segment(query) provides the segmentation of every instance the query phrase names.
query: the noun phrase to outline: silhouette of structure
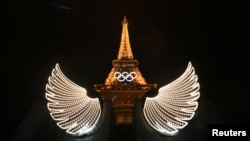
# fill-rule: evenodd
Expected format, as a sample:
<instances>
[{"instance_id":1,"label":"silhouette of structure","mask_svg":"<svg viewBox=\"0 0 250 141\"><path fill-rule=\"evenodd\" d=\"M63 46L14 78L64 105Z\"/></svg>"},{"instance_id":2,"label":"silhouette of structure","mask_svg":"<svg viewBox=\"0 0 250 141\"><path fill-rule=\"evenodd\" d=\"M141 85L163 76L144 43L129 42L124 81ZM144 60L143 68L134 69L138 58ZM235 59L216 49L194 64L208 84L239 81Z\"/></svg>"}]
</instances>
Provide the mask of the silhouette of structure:
<instances>
[{"instance_id":1,"label":"silhouette of structure","mask_svg":"<svg viewBox=\"0 0 250 141\"><path fill-rule=\"evenodd\" d=\"M146 92L157 87L157 84L147 84L147 83L139 70L138 65L138 60L133 59L133 54L131 48L129 39L128 26L128 22L125 16L122 22L122 30L120 46L118 55L117 59L112 61L113 68L106 79L104 84L94 84L94 90L98 92L101 95L102 99L111 100L115 115L116 121L116 125L125 124L133 124L133 115L134 103L135 99L142 99Z\"/></svg>"}]
</instances>

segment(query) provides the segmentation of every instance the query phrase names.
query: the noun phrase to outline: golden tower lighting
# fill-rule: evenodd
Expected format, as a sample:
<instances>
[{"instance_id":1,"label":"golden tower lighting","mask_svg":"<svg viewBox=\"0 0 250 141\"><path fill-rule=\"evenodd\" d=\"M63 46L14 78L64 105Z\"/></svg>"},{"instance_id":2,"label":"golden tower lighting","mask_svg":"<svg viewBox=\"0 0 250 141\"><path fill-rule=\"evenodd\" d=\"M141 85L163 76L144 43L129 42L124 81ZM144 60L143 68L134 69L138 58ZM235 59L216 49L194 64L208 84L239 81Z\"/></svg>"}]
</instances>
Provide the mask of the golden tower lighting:
<instances>
[{"instance_id":1,"label":"golden tower lighting","mask_svg":"<svg viewBox=\"0 0 250 141\"><path fill-rule=\"evenodd\" d=\"M161 134L166 135L176 135L178 131L188 125L188 121L192 119L198 107L198 100L200 96L199 89L198 77L195 72L194 68L190 61L187 68L181 76L172 82L160 88L155 97L146 97L143 109L144 120L146 120L149 126ZM114 110L116 121L116 125L125 124L134 124L134 99L142 99L147 92L157 87L157 84L147 84L138 67L138 60L134 59L129 39L128 26L128 22L125 16L122 22L122 32L120 46L117 58L111 62L113 66L104 83L105 84L94 84L94 89L100 94L101 98L112 101L112 105ZM56 64L46 86L46 98L48 101L47 106L51 116L57 123L60 128L66 130L67 133L80 136L94 132L102 113L100 102L98 98L92 98L88 97L86 89L77 85L68 79L62 72L58 64Z\"/></svg>"},{"instance_id":2,"label":"golden tower lighting","mask_svg":"<svg viewBox=\"0 0 250 141\"><path fill-rule=\"evenodd\" d=\"M122 23L122 30L120 46L118 54L117 59L113 60L112 63L113 67L111 71L106 79L104 84L94 84L94 89L100 94L103 99L107 99L112 101L112 105L114 109L116 120L116 125L125 124L133 124L134 107L134 103L135 99L139 99L143 98L147 91L154 89L158 86L155 84L147 84L138 67L138 60L133 59L133 54L131 48L129 37L128 28L128 22L125 16Z\"/></svg>"}]
</instances>

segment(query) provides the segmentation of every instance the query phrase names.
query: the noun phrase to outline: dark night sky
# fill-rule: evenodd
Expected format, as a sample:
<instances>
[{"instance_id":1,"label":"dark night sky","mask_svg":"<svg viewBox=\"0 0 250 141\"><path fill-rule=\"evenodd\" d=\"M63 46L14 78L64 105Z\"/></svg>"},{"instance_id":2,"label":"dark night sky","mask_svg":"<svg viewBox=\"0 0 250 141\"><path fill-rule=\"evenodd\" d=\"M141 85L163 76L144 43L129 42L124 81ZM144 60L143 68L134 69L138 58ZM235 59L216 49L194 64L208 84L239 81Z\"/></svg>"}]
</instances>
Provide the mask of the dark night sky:
<instances>
[{"instance_id":1,"label":"dark night sky","mask_svg":"<svg viewBox=\"0 0 250 141\"><path fill-rule=\"evenodd\" d=\"M1 98L1 127L6 128L10 131L14 131L34 101L44 99L45 85L53 67L58 62L66 76L81 86L91 89L94 83L103 83L112 67L111 61L117 57L119 47L121 31L121 21L125 15L129 22L129 28L130 40L134 57L139 60L139 68L148 83L157 83L159 87L172 81L184 71L187 65L188 61L192 61L198 75L201 87L201 98L211 98L226 123L249 123L249 104L248 100L249 90L249 52L247 48L249 44L249 23L246 3L216 0L212 1L188 1L184 0L170 1L160 1L154 0L148 1L136 0L120 1L116 0L92 2L81 0L73 0L19 1L2 2L2 27L1 56L1 83L2 87Z\"/></svg>"}]
</instances>

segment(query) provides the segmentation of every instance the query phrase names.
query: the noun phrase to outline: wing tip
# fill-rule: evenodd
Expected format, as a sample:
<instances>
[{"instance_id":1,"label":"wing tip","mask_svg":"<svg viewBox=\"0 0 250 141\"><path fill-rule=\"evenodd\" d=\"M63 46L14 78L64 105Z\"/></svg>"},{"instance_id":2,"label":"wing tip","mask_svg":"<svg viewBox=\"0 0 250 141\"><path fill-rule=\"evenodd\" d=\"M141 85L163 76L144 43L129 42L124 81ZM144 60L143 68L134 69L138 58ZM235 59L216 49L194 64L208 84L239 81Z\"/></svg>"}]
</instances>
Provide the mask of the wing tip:
<instances>
[{"instance_id":1,"label":"wing tip","mask_svg":"<svg viewBox=\"0 0 250 141\"><path fill-rule=\"evenodd\" d=\"M60 70L60 67L59 63L56 63L55 68L56 70Z\"/></svg>"},{"instance_id":2,"label":"wing tip","mask_svg":"<svg viewBox=\"0 0 250 141\"><path fill-rule=\"evenodd\" d=\"M188 65L192 65L192 62L190 61L189 60Z\"/></svg>"}]
</instances>

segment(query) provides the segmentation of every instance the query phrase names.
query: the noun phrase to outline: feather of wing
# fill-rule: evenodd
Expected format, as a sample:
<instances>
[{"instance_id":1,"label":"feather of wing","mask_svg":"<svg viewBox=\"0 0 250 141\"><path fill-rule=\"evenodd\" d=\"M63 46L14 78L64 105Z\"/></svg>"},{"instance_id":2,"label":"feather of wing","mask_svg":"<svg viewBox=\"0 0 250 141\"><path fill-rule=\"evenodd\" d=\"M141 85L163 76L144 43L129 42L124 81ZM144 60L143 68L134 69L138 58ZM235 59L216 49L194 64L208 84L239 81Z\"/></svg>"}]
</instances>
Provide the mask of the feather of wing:
<instances>
[{"instance_id":1,"label":"feather of wing","mask_svg":"<svg viewBox=\"0 0 250 141\"><path fill-rule=\"evenodd\" d=\"M190 61L185 72L181 76L171 83L160 88L157 95L152 98L147 97L144 104L143 113L146 119L150 126L161 133L165 135L173 135L177 134L178 130L184 128L188 123L186 121L191 120L198 106L197 100L200 96L198 78L192 65Z\"/></svg>"},{"instance_id":2,"label":"feather of wing","mask_svg":"<svg viewBox=\"0 0 250 141\"><path fill-rule=\"evenodd\" d=\"M68 79L62 72L58 64L56 66L48 80L46 87L46 98L48 102L47 106L50 112L51 116L57 123L60 128L65 129L67 133L75 135L82 135L87 134L95 128L98 121L100 117L101 111L100 104L98 98L91 98L87 96L87 92L85 88L79 86Z\"/></svg>"}]
</instances>

